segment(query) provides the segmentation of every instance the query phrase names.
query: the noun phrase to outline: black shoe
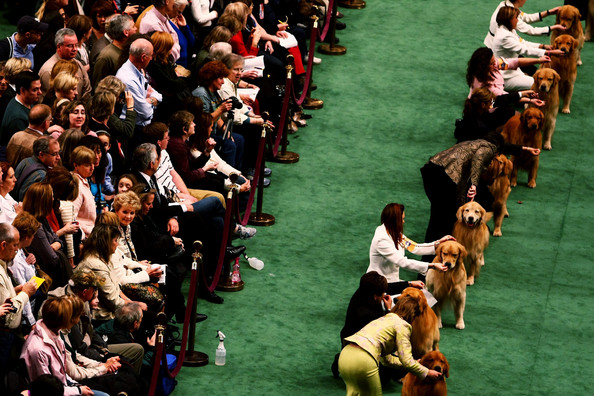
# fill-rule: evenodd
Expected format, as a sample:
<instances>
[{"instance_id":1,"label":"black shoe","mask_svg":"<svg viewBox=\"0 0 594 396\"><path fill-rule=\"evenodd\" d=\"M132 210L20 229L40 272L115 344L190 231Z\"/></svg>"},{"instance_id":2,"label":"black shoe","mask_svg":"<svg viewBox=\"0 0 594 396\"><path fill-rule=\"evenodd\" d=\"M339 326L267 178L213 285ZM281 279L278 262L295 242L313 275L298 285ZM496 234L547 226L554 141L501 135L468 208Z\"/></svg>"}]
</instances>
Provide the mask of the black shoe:
<instances>
[{"instance_id":1,"label":"black shoe","mask_svg":"<svg viewBox=\"0 0 594 396\"><path fill-rule=\"evenodd\" d=\"M199 313L196 313L195 316L195 323L198 323L203 321L207 319L208 318L207 315Z\"/></svg>"},{"instance_id":2,"label":"black shoe","mask_svg":"<svg viewBox=\"0 0 594 396\"><path fill-rule=\"evenodd\" d=\"M342 30L346 28L347 27L345 23L340 21L336 21L336 22L335 26L336 30Z\"/></svg>"},{"instance_id":3,"label":"black shoe","mask_svg":"<svg viewBox=\"0 0 594 396\"><path fill-rule=\"evenodd\" d=\"M218 296L215 292L211 292L201 297L202 298L209 302L216 304L223 304L224 300L222 297Z\"/></svg>"},{"instance_id":4,"label":"black shoe","mask_svg":"<svg viewBox=\"0 0 594 396\"><path fill-rule=\"evenodd\" d=\"M334 378L336 379L340 378L338 367L338 361L340 354L341 353L337 354L336 353L334 361L331 366L331 370Z\"/></svg>"},{"instance_id":5,"label":"black shoe","mask_svg":"<svg viewBox=\"0 0 594 396\"><path fill-rule=\"evenodd\" d=\"M310 119L313 117L311 116L313 115L309 114L302 113L301 115L301 119L308 120L306 119Z\"/></svg>"},{"instance_id":6,"label":"black shoe","mask_svg":"<svg viewBox=\"0 0 594 396\"><path fill-rule=\"evenodd\" d=\"M228 246L226 249L225 260L229 261L238 257L246 250L246 246L242 245L238 245L240 246Z\"/></svg>"}]
</instances>

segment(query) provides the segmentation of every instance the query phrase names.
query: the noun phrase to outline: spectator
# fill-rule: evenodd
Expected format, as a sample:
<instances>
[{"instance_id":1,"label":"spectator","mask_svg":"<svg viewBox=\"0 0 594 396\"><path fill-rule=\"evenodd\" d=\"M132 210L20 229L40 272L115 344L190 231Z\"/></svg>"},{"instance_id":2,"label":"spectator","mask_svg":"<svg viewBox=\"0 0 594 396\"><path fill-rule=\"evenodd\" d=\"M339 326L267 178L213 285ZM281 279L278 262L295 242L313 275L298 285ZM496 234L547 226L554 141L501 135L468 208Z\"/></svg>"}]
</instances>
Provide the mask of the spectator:
<instances>
[{"instance_id":1,"label":"spectator","mask_svg":"<svg viewBox=\"0 0 594 396\"><path fill-rule=\"evenodd\" d=\"M58 31L55 36L56 52L44 63L39 72L41 79L41 84L44 94L47 93L50 87L50 77L52 68L58 60L74 60L78 67L76 76L79 80L77 87L78 94L77 98L86 98L91 92L91 84L87 72L82 64L74 58L78 53L78 39L74 30L67 28L63 28Z\"/></svg>"},{"instance_id":2,"label":"spectator","mask_svg":"<svg viewBox=\"0 0 594 396\"><path fill-rule=\"evenodd\" d=\"M111 43L112 39L106 31L112 18L116 15L113 2L107 1L94 1L88 16L89 15L92 20L92 33L88 43L90 50L90 60L91 64L94 64L98 55L104 47Z\"/></svg>"},{"instance_id":3,"label":"spectator","mask_svg":"<svg viewBox=\"0 0 594 396\"><path fill-rule=\"evenodd\" d=\"M180 51L180 55L176 62L176 64L184 68L188 68L188 62L193 56L196 43L196 40L194 35L189 27L183 14L184 10L189 4L188 0L173 0L173 9L168 15L169 20L168 21L169 25L173 28L177 35L179 41Z\"/></svg>"},{"instance_id":4,"label":"spectator","mask_svg":"<svg viewBox=\"0 0 594 396\"><path fill-rule=\"evenodd\" d=\"M48 136L43 136L34 141L33 146L33 155L21 161L15 169L15 175L17 179L17 183L14 189L15 193L14 197L19 201L23 200L25 193L30 186L35 183L44 180L47 170L58 165L60 161L60 145L56 139Z\"/></svg>"},{"instance_id":5,"label":"spectator","mask_svg":"<svg viewBox=\"0 0 594 396\"><path fill-rule=\"evenodd\" d=\"M112 137L111 148L110 152L112 156L114 169L116 173L121 172L128 168L126 164L131 156L129 148L129 143L134 135L137 113L135 109L134 99L132 95L129 91L125 91L126 87L119 79L114 76L108 76L100 81L96 89L96 95L103 91L112 93L116 98L116 103L114 109L114 113L109 116L107 123L108 130ZM119 115L125 112L125 119L120 119Z\"/></svg>"},{"instance_id":6,"label":"spectator","mask_svg":"<svg viewBox=\"0 0 594 396\"><path fill-rule=\"evenodd\" d=\"M31 296L36 292L36 285L34 281L30 281L14 288L7 272L7 263L13 259L17 252L19 244L19 234L14 226L4 223L0 223L0 300L2 303L2 312L6 313L0 316L0 383L4 383L4 376L8 368L17 364L12 360L13 352L20 350L21 345L19 327L21 321L23 309ZM11 309L6 312L8 307Z\"/></svg>"},{"instance_id":7,"label":"spectator","mask_svg":"<svg viewBox=\"0 0 594 396\"><path fill-rule=\"evenodd\" d=\"M85 15L76 15L68 20L66 27L73 30L76 34L78 41L78 52L74 59L78 60L83 66L85 71L89 74L90 68L89 52L86 43L90 38L92 33L92 19Z\"/></svg>"},{"instance_id":8,"label":"spectator","mask_svg":"<svg viewBox=\"0 0 594 396\"><path fill-rule=\"evenodd\" d=\"M0 177L1 181L0 186L0 223L6 223L11 224L17 215L22 210L22 206L14 200L10 194L14 188L16 180L14 169L8 163L3 161L4 162L0 162Z\"/></svg>"},{"instance_id":9,"label":"spectator","mask_svg":"<svg viewBox=\"0 0 594 396\"><path fill-rule=\"evenodd\" d=\"M53 192L50 183L35 183L27 190L23 202L23 210L29 213L42 224L38 230L31 244L30 249L39 263L41 269L49 275L53 279L52 288L60 287L66 284L72 273L72 267L62 249L63 243L51 227L47 218L52 213L53 207Z\"/></svg>"},{"instance_id":10,"label":"spectator","mask_svg":"<svg viewBox=\"0 0 594 396\"><path fill-rule=\"evenodd\" d=\"M31 244L41 225L32 215L27 212L23 211L14 219L13 226L19 231L19 248L14 258L9 265L12 278L19 284L23 284L27 282L34 276L39 276L36 267L36 256L26 250ZM27 334L36 321L36 317L42 302L46 299L46 294L42 290L43 288L46 292L50 285L44 284L42 288L38 289L36 293L30 297L23 310L23 321Z\"/></svg>"},{"instance_id":11,"label":"spectator","mask_svg":"<svg viewBox=\"0 0 594 396\"><path fill-rule=\"evenodd\" d=\"M28 124L28 118L31 107L37 103L41 96L41 83L38 75L30 71L24 71L15 76L15 87L17 93L15 97L11 99L6 108L2 122L0 133L0 146L6 146L13 134L26 128Z\"/></svg>"},{"instance_id":12,"label":"spectator","mask_svg":"<svg viewBox=\"0 0 594 396\"><path fill-rule=\"evenodd\" d=\"M60 71L51 81L49 90L44 97L43 103L53 107L55 111L56 106L62 99L66 99L69 101L74 101L78 94L77 88L78 80L74 75L76 73L72 73L65 71ZM52 74L58 65L59 63L56 64L52 70ZM71 63L75 66L77 64Z\"/></svg>"},{"instance_id":13,"label":"spectator","mask_svg":"<svg viewBox=\"0 0 594 396\"><path fill-rule=\"evenodd\" d=\"M180 57L180 47L178 35L172 25L168 22L170 17L173 13L174 7L176 0L153 0L154 7L145 14L140 23L138 31L142 34L158 31L168 33L172 36L174 43L172 50L172 56L174 61L177 61Z\"/></svg>"},{"instance_id":14,"label":"spectator","mask_svg":"<svg viewBox=\"0 0 594 396\"><path fill-rule=\"evenodd\" d=\"M73 169L73 174L79 179L79 192L78 196L74 201L74 205L75 217L79 223L80 227L83 232L83 240L91 234L97 215L95 200L89 184L89 179L93 174L97 157L94 151L87 147L79 146L73 152L71 158Z\"/></svg>"},{"instance_id":15,"label":"spectator","mask_svg":"<svg viewBox=\"0 0 594 396\"><path fill-rule=\"evenodd\" d=\"M131 35L135 34L137 30L132 19L129 15L124 14L111 17L107 29L107 33L112 41L101 50L97 55L93 63L92 78L93 86L96 87L99 82L104 78L110 75L115 75L118 69L118 62L124 46Z\"/></svg>"},{"instance_id":16,"label":"spectator","mask_svg":"<svg viewBox=\"0 0 594 396\"><path fill-rule=\"evenodd\" d=\"M15 167L24 159L33 155L33 142L42 136L47 132L50 133L57 130L61 130L61 127L57 126L50 127L52 119L52 115L50 106L39 104L32 107L28 115L29 125L25 130L18 132L12 136L7 146L7 158L11 166Z\"/></svg>"},{"instance_id":17,"label":"spectator","mask_svg":"<svg viewBox=\"0 0 594 396\"><path fill-rule=\"evenodd\" d=\"M11 58L4 64L4 82L0 83L6 86L0 98L0 126L9 102L16 96L16 76L23 71L30 71L31 67L31 61L25 58Z\"/></svg>"},{"instance_id":18,"label":"spectator","mask_svg":"<svg viewBox=\"0 0 594 396\"><path fill-rule=\"evenodd\" d=\"M30 60L33 68L34 64L34 58L33 51L35 47L40 41L43 34L48 28L48 24L39 21L32 16L25 15L18 20L17 27L17 32L11 36L4 39L0 40L0 60L7 60L14 57L17 58L25 58Z\"/></svg>"},{"instance_id":19,"label":"spectator","mask_svg":"<svg viewBox=\"0 0 594 396\"><path fill-rule=\"evenodd\" d=\"M105 173L105 178L101 186L102 189L105 195L112 196L112 198L115 193L115 189L112 183L113 162L112 157L109 151L111 148L111 135L106 130L100 130L96 132L97 136L101 141L104 147L106 160L107 162ZM113 98L115 103L115 96L114 98Z\"/></svg>"},{"instance_id":20,"label":"spectator","mask_svg":"<svg viewBox=\"0 0 594 396\"><path fill-rule=\"evenodd\" d=\"M76 100L67 103L64 108L62 112L61 122L61 126L65 129L78 129L85 133L88 131L88 124L87 111L86 106L84 102L80 100Z\"/></svg>"},{"instance_id":21,"label":"spectator","mask_svg":"<svg viewBox=\"0 0 594 396\"><path fill-rule=\"evenodd\" d=\"M83 132L79 129L71 128L66 130L59 136L58 141L60 143L61 153L61 165L67 169L71 171L73 170L71 156L75 148L78 147L80 140L85 136Z\"/></svg>"},{"instance_id":22,"label":"spectator","mask_svg":"<svg viewBox=\"0 0 594 396\"><path fill-rule=\"evenodd\" d=\"M150 86L146 77L145 70L152 58L153 54L153 46L148 40L141 38L134 41L130 46L129 58L116 73L116 77L122 81L126 86L134 99L134 108L138 115L136 121L137 134L140 136L141 132L140 128L150 123L153 117L154 108L162 101L162 95ZM126 114L123 111L122 115Z\"/></svg>"}]
</instances>

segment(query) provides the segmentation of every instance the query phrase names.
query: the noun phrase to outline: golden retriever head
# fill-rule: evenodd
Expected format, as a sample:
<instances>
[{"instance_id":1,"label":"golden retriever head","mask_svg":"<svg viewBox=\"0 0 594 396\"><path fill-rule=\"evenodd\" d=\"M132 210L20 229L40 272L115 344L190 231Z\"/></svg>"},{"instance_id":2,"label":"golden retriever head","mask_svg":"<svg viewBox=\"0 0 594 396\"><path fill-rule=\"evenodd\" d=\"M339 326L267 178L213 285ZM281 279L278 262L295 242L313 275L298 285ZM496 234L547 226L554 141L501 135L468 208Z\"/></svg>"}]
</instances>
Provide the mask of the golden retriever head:
<instances>
[{"instance_id":1,"label":"golden retriever head","mask_svg":"<svg viewBox=\"0 0 594 396\"><path fill-rule=\"evenodd\" d=\"M455 241L450 240L442 243L437 247L436 252L436 257L435 261L443 264L450 269L454 269L457 266L463 266L463 261L467 254L465 247L461 244Z\"/></svg>"},{"instance_id":2,"label":"golden retriever head","mask_svg":"<svg viewBox=\"0 0 594 396\"><path fill-rule=\"evenodd\" d=\"M449 378L449 371L450 367L448 362L445 356L441 352L437 351L431 351L424 355L420 360L420 364L428 368L436 371L442 373L444 377Z\"/></svg>"},{"instance_id":3,"label":"golden retriever head","mask_svg":"<svg viewBox=\"0 0 594 396\"><path fill-rule=\"evenodd\" d=\"M409 296L414 299L418 302L419 310L421 316L429 307L427 300L424 294L421 290L414 287L409 287L404 289L400 296Z\"/></svg>"},{"instance_id":4,"label":"golden retriever head","mask_svg":"<svg viewBox=\"0 0 594 396\"><path fill-rule=\"evenodd\" d=\"M581 15L579 11L576 7L569 5L564 5L558 10L556 18L556 24L559 24L566 28L566 30L572 30L571 28L575 26L580 23Z\"/></svg>"},{"instance_id":5,"label":"golden retriever head","mask_svg":"<svg viewBox=\"0 0 594 396\"><path fill-rule=\"evenodd\" d=\"M521 124L525 126L526 130L533 132L540 131L543 125L544 121L544 115L542 111L537 108L531 107L524 110L520 117Z\"/></svg>"},{"instance_id":6,"label":"golden retriever head","mask_svg":"<svg viewBox=\"0 0 594 396\"><path fill-rule=\"evenodd\" d=\"M509 176L513 169L513 162L508 159L504 154L501 154L495 157L494 157L489 166L483 175L483 178L489 185L492 184L495 179L500 176Z\"/></svg>"},{"instance_id":7,"label":"golden retriever head","mask_svg":"<svg viewBox=\"0 0 594 396\"><path fill-rule=\"evenodd\" d=\"M554 40L553 45L553 49L559 49L563 51L567 55L577 48L578 42L575 38L568 34L564 34L559 36Z\"/></svg>"},{"instance_id":8,"label":"golden retriever head","mask_svg":"<svg viewBox=\"0 0 594 396\"><path fill-rule=\"evenodd\" d=\"M534 82L532 89L536 91L547 93L551 91L554 87L558 85L560 78L559 74L554 70L550 68L540 68L533 74Z\"/></svg>"},{"instance_id":9,"label":"golden retriever head","mask_svg":"<svg viewBox=\"0 0 594 396\"><path fill-rule=\"evenodd\" d=\"M477 202L471 201L461 206L458 210L456 215L459 222L470 228L473 228L479 225L485 216L486 212L484 208Z\"/></svg>"}]
</instances>

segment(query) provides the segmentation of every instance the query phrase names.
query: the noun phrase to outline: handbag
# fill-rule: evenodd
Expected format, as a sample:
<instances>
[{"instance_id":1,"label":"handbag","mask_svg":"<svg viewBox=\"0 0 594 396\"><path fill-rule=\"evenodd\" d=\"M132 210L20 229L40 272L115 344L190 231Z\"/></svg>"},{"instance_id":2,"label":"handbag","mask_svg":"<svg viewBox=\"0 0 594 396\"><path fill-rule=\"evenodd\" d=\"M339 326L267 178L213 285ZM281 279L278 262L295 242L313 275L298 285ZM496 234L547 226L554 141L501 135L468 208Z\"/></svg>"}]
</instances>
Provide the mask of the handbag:
<instances>
[{"instance_id":1,"label":"handbag","mask_svg":"<svg viewBox=\"0 0 594 396\"><path fill-rule=\"evenodd\" d=\"M46 296L53 282L52 278L44 271L40 268L38 264L35 264L35 268L37 276L44 279L44 282L40 285L38 290Z\"/></svg>"},{"instance_id":2,"label":"handbag","mask_svg":"<svg viewBox=\"0 0 594 396\"><path fill-rule=\"evenodd\" d=\"M151 284L131 283L121 285L121 291L129 298L136 301L140 301L145 303L149 306L153 308L160 306L164 300L164 296L157 287Z\"/></svg>"}]
</instances>

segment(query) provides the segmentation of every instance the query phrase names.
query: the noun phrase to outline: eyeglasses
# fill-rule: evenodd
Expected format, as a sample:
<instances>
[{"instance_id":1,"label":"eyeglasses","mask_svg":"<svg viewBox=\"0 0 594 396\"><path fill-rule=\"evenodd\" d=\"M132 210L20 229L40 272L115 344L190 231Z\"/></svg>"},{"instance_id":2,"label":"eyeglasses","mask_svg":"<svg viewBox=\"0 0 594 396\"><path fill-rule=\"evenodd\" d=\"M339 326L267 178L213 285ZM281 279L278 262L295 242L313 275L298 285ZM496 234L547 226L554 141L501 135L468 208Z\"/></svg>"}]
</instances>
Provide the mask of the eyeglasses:
<instances>
[{"instance_id":1,"label":"eyeglasses","mask_svg":"<svg viewBox=\"0 0 594 396\"><path fill-rule=\"evenodd\" d=\"M60 151L52 153L48 152L45 152L45 154L55 157L61 156L60 155Z\"/></svg>"},{"instance_id":2,"label":"eyeglasses","mask_svg":"<svg viewBox=\"0 0 594 396\"><path fill-rule=\"evenodd\" d=\"M243 72L245 70L242 68L233 68L232 71L239 73Z\"/></svg>"}]
</instances>

